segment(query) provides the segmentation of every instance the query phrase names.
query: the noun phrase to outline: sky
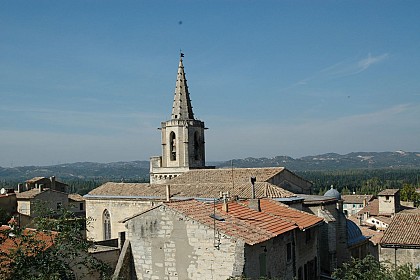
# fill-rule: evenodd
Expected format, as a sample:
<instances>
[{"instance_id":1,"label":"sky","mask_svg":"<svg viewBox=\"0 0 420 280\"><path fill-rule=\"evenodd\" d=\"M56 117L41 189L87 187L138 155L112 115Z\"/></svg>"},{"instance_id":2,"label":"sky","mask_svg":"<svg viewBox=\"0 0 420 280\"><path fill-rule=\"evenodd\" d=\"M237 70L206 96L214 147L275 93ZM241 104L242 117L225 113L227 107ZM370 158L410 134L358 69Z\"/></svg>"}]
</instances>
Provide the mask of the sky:
<instances>
[{"instance_id":1,"label":"sky","mask_svg":"<svg viewBox=\"0 0 420 280\"><path fill-rule=\"evenodd\" d=\"M103 162L146 160L161 153L160 122L170 119L180 50L185 54L184 65L195 117L206 123L206 161L214 161L253 157L271 157L287 155L295 158L332 152L342 154L365 151L420 151L420 1L299 1L199 0L179 1L73 0L1 1L0 6L0 166L49 165L84 161Z\"/></svg>"}]
</instances>

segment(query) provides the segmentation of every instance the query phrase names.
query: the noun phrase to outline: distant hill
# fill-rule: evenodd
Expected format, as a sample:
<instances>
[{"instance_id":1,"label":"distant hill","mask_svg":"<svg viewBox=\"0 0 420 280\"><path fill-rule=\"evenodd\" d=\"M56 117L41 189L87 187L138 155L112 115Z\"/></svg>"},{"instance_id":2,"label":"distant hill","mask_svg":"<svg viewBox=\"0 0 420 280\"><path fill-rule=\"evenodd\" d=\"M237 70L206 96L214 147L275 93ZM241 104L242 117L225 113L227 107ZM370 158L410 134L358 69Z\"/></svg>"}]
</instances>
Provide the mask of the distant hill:
<instances>
[{"instance_id":1,"label":"distant hill","mask_svg":"<svg viewBox=\"0 0 420 280\"><path fill-rule=\"evenodd\" d=\"M8 180L23 181L27 180L31 178L41 176L46 177L55 176L63 181L76 179L87 180L94 180L105 181L103 180L118 181L127 179L130 180L141 180L148 179L149 173L149 161L132 161L130 162L96 163L92 162L83 162L45 166L29 166L9 168L4 168L0 167L0 179Z\"/></svg>"},{"instance_id":2,"label":"distant hill","mask_svg":"<svg viewBox=\"0 0 420 280\"><path fill-rule=\"evenodd\" d=\"M313 156L308 156L294 159L288 156L278 156L271 158L255 158L235 159L231 161L221 162L208 162L207 165L214 165L218 168L243 167L271 167L280 166L285 167L292 171L324 171L358 169L420 169L420 152L411 152L398 151L394 152L356 152L343 155L332 153ZM149 174L149 161L132 161L130 162L96 163L92 162L83 162L46 166L29 166L9 168L4 168L0 167L0 180L5 180L24 181L33 177L42 176L48 177L55 176L61 180L71 180L78 179L82 180L119 181L124 180L131 181L135 180L140 181L148 178Z\"/></svg>"},{"instance_id":3,"label":"distant hill","mask_svg":"<svg viewBox=\"0 0 420 280\"><path fill-rule=\"evenodd\" d=\"M308 156L296 159L286 156L277 156L273 158L255 158L237 159L218 164L219 168L235 166L233 167L259 167L282 166L294 171L326 171L337 170L360 169L415 169L420 168L420 153L416 152L411 152L398 151L394 152L355 152L344 155L334 153L330 153L313 156Z\"/></svg>"}]
</instances>

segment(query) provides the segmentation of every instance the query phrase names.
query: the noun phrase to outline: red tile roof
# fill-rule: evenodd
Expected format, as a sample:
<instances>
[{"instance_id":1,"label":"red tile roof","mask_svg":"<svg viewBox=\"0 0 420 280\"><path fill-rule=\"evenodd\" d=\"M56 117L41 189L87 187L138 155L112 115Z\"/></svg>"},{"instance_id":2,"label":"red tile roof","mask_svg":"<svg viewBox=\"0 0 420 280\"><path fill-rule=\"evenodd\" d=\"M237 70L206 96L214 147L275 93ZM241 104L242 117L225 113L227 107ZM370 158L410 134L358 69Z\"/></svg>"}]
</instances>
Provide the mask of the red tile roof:
<instances>
[{"instance_id":1,"label":"red tile roof","mask_svg":"<svg viewBox=\"0 0 420 280\"><path fill-rule=\"evenodd\" d=\"M344 203L353 204L363 204L365 199L366 199L367 202L371 201L373 199L373 195L342 195L341 197L344 202Z\"/></svg>"},{"instance_id":2,"label":"red tile roof","mask_svg":"<svg viewBox=\"0 0 420 280\"><path fill-rule=\"evenodd\" d=\"M314 215L301 211L292 208L279 202L269 199L261 199L260 202L261 211L274 215L280 218L291 222L296 224L301 229L309 228L315 225L323 222L323 219Z\"/></svg>"},{"instance_id":3,"label":"red tile roof","mask_svg":"<svg viewBox=\"0 0 420 280\"><path fill-rule=\"evenodd\" d=\"M246 207L247 201L238 202L234 201L228 203L228 212L224 212L222 203L212 204L214 203L206 203L195 200L190 200L167 202L122 221L125 222L137 216L141 215L158 207L167 207L192 219L213 228L215 226L221 233L244 240L248 244L252 245L262 242L289 231L299 228L303 229L320 223L324 220L313 215L293 209L278 202L273 201L269 199L261 200L261 212ZM217 219L211 218L216 213Z\"/></svg>"},{"instance_id":4,"label":"red tile roof","mask_svg":"<svg viewBox=\"0 0 420 280\"><path fill-rule=\"evenodd\" d=\"M380 242L381 246L386 247L394 246L397 247L420 247L420 210L415 210L413 211L404 211L396 214L392 220L387 230L385 230L384 235Z\"/></svg>"},{"instance_id":5,"label":"red tile roof","mask_svg":"<svg viewBox=\"0 0 420 280\"><path fill-rule=\"evenodd\" d=\"M395 195L398 191L399 193L399 189L386 189L377 194L380 196L387 195Z\"/></svg>"},{"instance_id":6,"label":"red tile roof","mask_svg":"<svg viewBox=\"0 0 420 280\"><path fill-rule=\"evenodd\" d=\"M379 214L379 200L377 199L375 199L368 203L368 205L361 209L357 214L360 215L365 213L369 213L370 216L378 216Z\"/></svg>"}]
</instances>

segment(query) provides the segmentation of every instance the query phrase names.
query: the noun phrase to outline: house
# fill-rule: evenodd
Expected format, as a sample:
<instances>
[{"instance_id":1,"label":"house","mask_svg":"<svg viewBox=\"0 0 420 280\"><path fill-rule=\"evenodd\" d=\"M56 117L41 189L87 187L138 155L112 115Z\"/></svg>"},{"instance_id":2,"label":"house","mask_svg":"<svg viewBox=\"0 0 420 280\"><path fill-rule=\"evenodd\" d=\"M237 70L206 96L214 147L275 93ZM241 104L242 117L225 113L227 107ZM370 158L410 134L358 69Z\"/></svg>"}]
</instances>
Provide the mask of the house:
<instances>
[{"instance_id":1,"label":"house","mask_svg":"<svg viewBox=\"0 0 420 280\"><path fill-rule=\"evenodd\" d=\"M38 188L34 188L27 191L16 193L17 207L17 217L15 218L18 222L20 226L25 226L31 223L32 219L44 211L58 211L62 209L66 209L80 216L85 216L85 206L83 197L76 194L69 194L52 189L45 188L41 185L38 185Z\"/></svg>"},{"instance_id":2,"label":"house","mask_svg":"<svg viewBox=\"0 0 420 280\"><path fill-rule=\"evenodd\" d=\"M225 201L221 203L209 203L191 200L164 202L122 221L127 227L126 239L114 277L121 277L125 279L144 279L153 276L153 279L221 279L244 275L251 278L266 277L280 277L284 279L319 279L318 234L318 226L322 224L321 218L294 209L269 199L253 200ZM134 264L130 270L130 259Z\"/></svg>"},{"instance_id":3,"label":"house","mask_svg":"<svg viewBox=\"0 0 420 280\"><path fill-rule=\"evenodd\" d=\"M64 183L60 182L56 180L55 176L52 176L48 178L44 177L35 177L26 181L25 184L18 184L18 192L21 192L40 187L45 189L49 189L56 190L62 192L67 192L68 190L68 185Z\"/></svg>"},{"instance_id":4,"label":"house","mask_svg":"<svg viewBox=\"0 0 420 280\"><path fill-rule=\"evenodd\" d=\"M343 201L343 210L346 216L351 216L355 215L373 199L373 195L357 195L353 194L355 195L342 195L341 197Z\"/></svg>"},{"instance_id":5,"label":"house","mask_svg":"<svg viewBox=\"0 0 420 280\"><path fill-rule=\"evenodd\" d=\"M405 210L398 213L394 216L389 226L385 231L380 243L380 261L382 262L386 261L396 265L412 264L414 268L420 268L420 210L415 209L413 210Z\"/></svg>"},{"instance_id":6,"label":"house","mask_svg":"<svg viewBox=\"0 0 420 280\"><path fill-rule=\"evenodd\" d=\"M406 209L413 209L410 207L400 205L400 195L398 189L385 189L378 194L378 198L372 200L363 208L357 213L357 217L361 220L361 223L371 227L378 230L383 230L387 229L394 215L399 212Z\"/></svg>"},{"instance_id":7,"label":"house","mask_svg":"<svg viewBox=\"0 0 420 280\"><path fill-rule=\"evenodd\" d=\"M17 204L16 195L13 189L7 190L3 188L0 191L0 207L3 211L2 215L10 215L16 212L17 210Z\"/></svg>"}]
</instances>

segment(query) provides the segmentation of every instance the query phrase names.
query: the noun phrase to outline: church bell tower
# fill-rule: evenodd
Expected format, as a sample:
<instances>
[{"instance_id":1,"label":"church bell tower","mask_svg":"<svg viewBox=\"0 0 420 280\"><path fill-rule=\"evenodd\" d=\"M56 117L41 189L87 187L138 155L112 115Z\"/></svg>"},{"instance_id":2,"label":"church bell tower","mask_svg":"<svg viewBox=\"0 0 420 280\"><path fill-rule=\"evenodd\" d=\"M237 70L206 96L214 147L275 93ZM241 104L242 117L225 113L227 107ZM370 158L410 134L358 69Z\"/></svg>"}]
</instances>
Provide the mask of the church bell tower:
<instances>
[{"instance_id":1,"label":"church bell tower","mask_svg":"<svg viewBox=\"0 0 420 280\"><path fill-rule=\"evenodd\" d=\"M150 163L150 183L165 183L171 179L191 169L205 168L205 148L204 133L205 127L203 122L194 118L193 110L188 89L183 63L184 56L181 52L178 69L171 119L161 123L162 147L162 156L156 157L152 157Z\"/></svg>"}]
</instances>

